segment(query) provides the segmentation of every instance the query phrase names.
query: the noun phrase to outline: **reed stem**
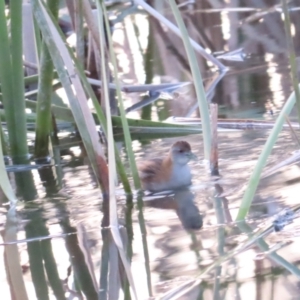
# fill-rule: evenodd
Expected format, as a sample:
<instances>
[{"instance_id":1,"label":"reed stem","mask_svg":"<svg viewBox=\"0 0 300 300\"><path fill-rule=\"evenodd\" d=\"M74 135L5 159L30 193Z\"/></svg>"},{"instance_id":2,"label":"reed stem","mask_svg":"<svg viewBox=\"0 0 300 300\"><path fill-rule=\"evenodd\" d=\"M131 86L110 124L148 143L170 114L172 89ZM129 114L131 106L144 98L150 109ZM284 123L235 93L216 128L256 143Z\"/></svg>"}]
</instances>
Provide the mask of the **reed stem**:
<instances>
[{"instance_id":1,"label":"reed stem","mask_svg":"<svg viewBox=\"0 0 300 300\"><path fill-rule=\"evenodd\" d=\"M262 171L273 148L280 132L281 132L287 114L288 116L292 109L295 104L295 93L293 92L288 99L281 111L269 136L259 157L255 167L252 173L242 200L238 213L236 220L240 221L244 219L248 213L258 185ZM297 87L300 88L300 85Z\"/></svg>"},{"instance_id":2,"label":"reed stem","mask_svg":"<svg viewBox=\"0 0 300 300\"><path fill-rule=\"evenodd\" d=\"M169 0L170 5L179 28L181 33L181 35L188 58L194 82L200 113L201 117L201 121L203 132L204 151L204 155L205 159L209 160L210 156L211 140L211 136L210 117L209 112L208 105L202 79L194 49L192 47L188 32L184 23L182 17L175 1L176 0Z\"/></svg>"},{"instance_id":3,"label":"reed stem","mask_svg":"<svg viewBox=\"0 0 300 300\"><path fill-rule=\"evenodd\" d=\"M9 135L9 141L12 157L15 163L27 158L28 150L27 141L25 112L24 91L24 82L22 52L22 0L10 1L11 23L10 39L6 23L5 6L4 0L0 0L0 38L1 42L0 53L0 78L2 94L2 98L5 109L5 114L7 123L7 127Z\"/></svg>"},{"instance_id":4,"label":"reed stem","mask_svg":"<svg viewBox=\"0 0 300 300\"><path fill-rule=\"evenodd\" d=\"M53 65L51 57L47 45L44 40L42 46L40 64L40 71L37 100L36 114L37 112L36 121L36 127L35 150L35 158L41 158L48 156L49 138L51 130L51 112L52 84L54 72L53 71ZM58 14L59 0L48 0L47 3L49 9L52 13L57 20Z\"/></svg>"}]
</instances>

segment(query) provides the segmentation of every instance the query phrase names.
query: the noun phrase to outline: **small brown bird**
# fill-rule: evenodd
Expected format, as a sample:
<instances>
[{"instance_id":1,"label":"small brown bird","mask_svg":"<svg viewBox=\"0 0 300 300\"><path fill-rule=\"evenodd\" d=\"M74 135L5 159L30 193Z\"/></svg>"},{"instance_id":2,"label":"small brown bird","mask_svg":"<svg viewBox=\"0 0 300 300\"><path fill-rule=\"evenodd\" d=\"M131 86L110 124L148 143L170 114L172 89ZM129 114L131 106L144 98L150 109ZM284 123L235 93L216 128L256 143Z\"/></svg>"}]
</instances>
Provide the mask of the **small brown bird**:
<instances>
[{"instance_id":1,"label":"small brown bird","mask_svg":"<svg viewBox=\"0 0 300 300\"><path fill-rule=\"evenodd\" d=\"M142 184L143 189L151 191L156 192L164 190L177 189L181 187L187 186L191 184L191 175L190 168L187 164L191 159L197 157L191 152L191 148L190 144L185 141L179 141L173 144L168 154L165 158L156 158L146 161L139 163L139 174Z\"/></svg>"}]
</instances>

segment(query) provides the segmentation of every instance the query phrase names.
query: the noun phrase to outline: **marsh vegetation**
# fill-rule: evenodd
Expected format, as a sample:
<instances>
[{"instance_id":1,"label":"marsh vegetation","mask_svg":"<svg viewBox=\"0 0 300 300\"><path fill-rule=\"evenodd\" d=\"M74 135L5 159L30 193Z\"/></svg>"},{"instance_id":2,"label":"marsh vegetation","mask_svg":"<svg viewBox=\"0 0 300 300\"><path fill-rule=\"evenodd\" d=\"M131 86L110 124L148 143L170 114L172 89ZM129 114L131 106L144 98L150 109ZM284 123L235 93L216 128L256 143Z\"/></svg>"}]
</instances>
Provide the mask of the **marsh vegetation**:
<instances>
[{"instance_id":1,"label":"marsh vegetation","mask_svg":"<svg viewBox=\"0 0 300 300\"><path fill-rule=\"evenodd\" d=\"M300 277L299 228L299 144L300 96L299 90L300 8L298 1L260 1L254 0L238 1L178 1L30 0L0 1L0 111L1 115L0 138L0 232L0 281L1 299L108 299L298 299ZM157 193L142 190L137 164L155 157L164 158L175 141L187 141L198 159L189 162L193 177L191 186Z\"/></svg>"}]
</instances>

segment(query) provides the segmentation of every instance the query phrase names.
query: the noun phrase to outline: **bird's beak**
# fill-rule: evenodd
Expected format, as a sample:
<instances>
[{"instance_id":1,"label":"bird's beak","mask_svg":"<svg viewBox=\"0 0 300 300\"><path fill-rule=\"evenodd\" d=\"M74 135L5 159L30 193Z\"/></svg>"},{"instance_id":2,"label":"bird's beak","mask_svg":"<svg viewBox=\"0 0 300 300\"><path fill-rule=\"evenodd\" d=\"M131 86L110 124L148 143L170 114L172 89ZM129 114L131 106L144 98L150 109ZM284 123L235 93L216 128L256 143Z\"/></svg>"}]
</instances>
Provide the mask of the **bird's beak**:
<instances>
[{"instance_id":1,"label":"bird's beak","mask_svg":"<svg viewBox=\"0 0 300 300\"><path fill-rule=\"evenodd\" d=\"M189 158L189 159L193 160L197 160L197 157L194 153L191 152L187 153L187 154Z\"/></svg>"}]
</instances>

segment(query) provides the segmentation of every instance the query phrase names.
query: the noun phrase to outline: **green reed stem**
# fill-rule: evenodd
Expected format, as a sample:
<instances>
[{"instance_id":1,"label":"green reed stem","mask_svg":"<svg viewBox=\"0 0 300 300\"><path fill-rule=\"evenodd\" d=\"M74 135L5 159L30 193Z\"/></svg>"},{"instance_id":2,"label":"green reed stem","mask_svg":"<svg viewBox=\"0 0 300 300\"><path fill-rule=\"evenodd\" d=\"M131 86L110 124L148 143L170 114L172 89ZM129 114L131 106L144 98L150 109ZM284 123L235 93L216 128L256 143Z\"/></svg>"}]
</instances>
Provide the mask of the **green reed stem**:
<instances>
[{"instance_id":1,"label":"green reed stem","mask_svg":"<svg viewBox=\"0 0 300 300\"><path fill-rule=\"evenodd\" d=\"M109 220L110 228L114 242L118 249L119 253L121 259L129 282L131 286L134 293L136 299L138 299L130 266L120 234L118 219L116 196L115 195L115 160L114 141L110 106L108 88L108 73L106 69L105 52L105 34L103 14L103 1L99 0L95 3L97 4L98 20L100 43L101 65L101 75L103 83L103 93L105 104L106 109L107 125L108 156L109 180Z\"/></svg>"},{"instance_id":2,"label":"green reed stem","mask_svg":"<svg viewBox=\"0 0 300 300\"><path fill-rule=\"evenodd\" d=\"M286 37L287 45L289 53L289 61L290 65L292 82L295 94L296 100L296 104L298 112L298 118L300 124L300 92L298 88L299 81L298 76L297 64L294 45L293 40L291 33L291 25L290 14L289 16L287 1L285 0L281 0L284 14L284 22Z\"/></svg>"},{"instance_id":3,"label":"green reed stem","mask_svg":"<svg viewBox=\"0 0 300 300\"><path fill-rule=\"evenodd\" d=\"M98 120L98 123L101 124L103 130L107 137L107 123L105 115L91 86L86 77L84 70L82 66L78 61L71 49L68 47L69 53L75 65L75 69L80 79L85 90L88 95L92 100L94 107L96 111L96 115ZM121 159L115 145L116 160L116 164L118 173L122 182L124 189L126 193L131 193L131 189L126 172L122 163ZM50 11L45 7L49 15L53 22L53 25L63 40L65 41L64 35L61 30L54 21ZM67 108L59 108L58 111L64 111L68 115L73 119L72 113L70 116ZM58 108L57 106L52 105L52 111L54 107Z\"/></svg>"},{"instance_id":4,"label":"green reed stem","mask_svg":"<svg viewBox=\"0 0 300 300\"><path fill-rule=\"evenodd\" d=\"M51 57L48 48L47 44L43 41L42 46L40 64L40 72L38 90L36 111L37 115L36 122L35 154L36 158L46 157L48 155L49 139L50 134L51 130L51 102L53 87L52 89L53 73L53 65ZM58 16L59 0L48 0L47 4L56 20Z\"/></svg>"},{"instance_id":5,"label":"green reed stem","mask_svg":"<svg viewBox=\"0 0 300 300\"><path fill-rule=\"evenodd\" d=\"M237 221L243 220L246 216L249 210L257 188L260 178L262 171L273 148L280 132L281 132L286 116L289 115L295 103L295 93L293 92L288 99L281 111L268 138L260 155L257 162L255 167L252 173L242 200L238 213L237 217ZM300 88L299 84L298 89Z\"/></svg>"},{"instance_id":6,"label":"green reed stem","mask_svg":"<svg viewBox=\"0 0 300 300\"><path fill-rule=\"evenodd\" d=\"M35 35L34 34L35 39L35 43L37 56L39 62L41 56L42 42L42 38L40 32L39 27L37 23L35 18L33 18L34 29ZM40 76L38 75L31 75L34 76ZM55 72L56 76L58 75Z\"/></svg>"},{"instance_id":7,"label":"green reed stem","mask_svg":"<svg viewBox=\"0 0 300 300\"><path fill-rule=\"evenodd\" d=\"M0 121L0 134L1 142L2 152L3 152L1 156L0 154L0 157L8 155L8 148L6 135L4 133L2 124Z\"/></svg>"},{"instance_id":8,"label":"green reed stem","mask_svg":"<svg viewBox=\"0 0 300 300\"><path fill-rule=\"evenodd\" d=\"M73 61L65 44L58 31L57 32L55 21L51 20L51 12L49 13L47 8L41 0L33 0L33 10L43 35L44 39L48 46L52 59L54 65L59 75L60 80L67 94L72 111L91 164L102 188L105 193L107 188L106 165L104 161L103 151L99 142L99 138L92 115L88 107L85 93L73 64ZM99 172L99 168L101 163L101 172Z\"/></svg>"},{"instance_id":9,"label":"green reed stem","mask_svg":"<svg viewBox=\"0 0 300 300\"><path fill-rule=\"evenodd\" d=\"M141 185L137 167L132 147L132 142L129 128L124 107L124 105L121 93L121 87L120 82L118 76L118 68L115 54L113 44L112 37L109 24L105 5L102 3L103 13L108 41L108 45L110 54L110 58L113 66L114 72L115 83L117 88L116 90L119 104L119 108L120 112L126 148L129 159L131 169L133 177L134 185L136 189L140 189Z\"/></svg>"},{"instance_id":10,"label":"green reed stem","mask_svg":"<svg viewBox=\"0 0 300 300\"><path fill-rule=\"evenodd\" d=\"M14 115L14 121L17 129L16 136L16 140L14 145L11 145L12 156L15 157L23 158L27 155L28 151L26 129L25 109L24 96L24 83L23 58L22 35L22 0L15 1L10 1L11 25L11 50L12 72L14 84L13 89L14 95L14 99L9 99L14 103L14 107L13 111Z\"/></svg>"},{"instance_id":11,"label":"green reed stem","mask_svg":"<svg viewBox=\"0 0 300 300\"><path fill-rule=\"evenodd\" d=\"M10 1L11 23L11 37L9 40L8 29L6 24L5 7L4 0L0 0L0 38L1 42L0 53L0 76L1 88L3 95L3 101L5 109L11 154L16 163L18 159L27 157L28 151L26 129L24 94L24 82L22 54L22 0Z\"/></svg>"},{"instance_id":12,"label":"green reed stem","mask_svg":"<svg viewBox=\"0 0 300 300\"><path fill-rule=\"evenodd\" d=\"M256 244L260 249L263 253L266 253L269 259L276 263L283 268L284 268L292 274L300 278L300 271L297 267L297 266L291 263L286 260L281 256L276 253L276 251L270 251L270 247L269 246L266 242L263 237L260 237L254 240ZM238 226L241 231L249 235L250 237L253 233L253 230L249 224L248 224L244 221L238 223Z\"/></svg>"},{"instance_id":13,"label":"green reed stem","mask_svg":"<svg viewBox=\"0 0 300 300\"><path fill-rule=\"evenodd\" d=\"M211 136L211 131L209 110L205 92L202 77L199 68L196 55L191 43L188 32L184 23L182 17L175 1L176 0L169 0L170 5L177 23L180 30L185 49L187 53L188 58L192 74L196 92L201 118L202 127L203 131L204 155L205 159L210 160Z\"/></svg>"}]
</instances>

